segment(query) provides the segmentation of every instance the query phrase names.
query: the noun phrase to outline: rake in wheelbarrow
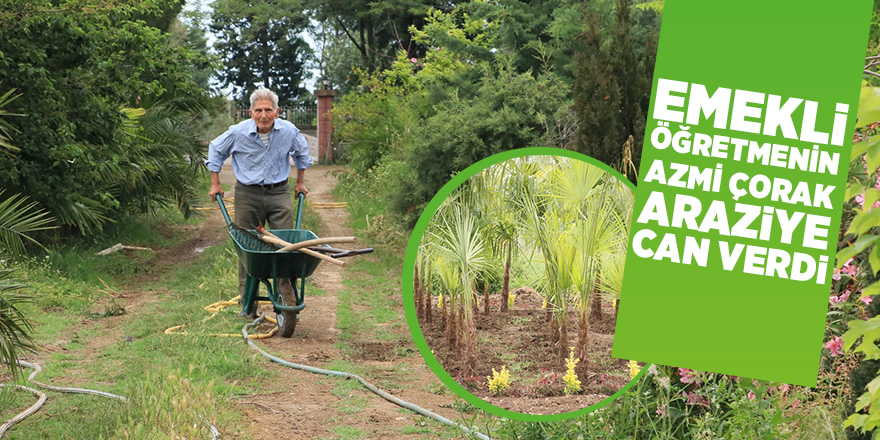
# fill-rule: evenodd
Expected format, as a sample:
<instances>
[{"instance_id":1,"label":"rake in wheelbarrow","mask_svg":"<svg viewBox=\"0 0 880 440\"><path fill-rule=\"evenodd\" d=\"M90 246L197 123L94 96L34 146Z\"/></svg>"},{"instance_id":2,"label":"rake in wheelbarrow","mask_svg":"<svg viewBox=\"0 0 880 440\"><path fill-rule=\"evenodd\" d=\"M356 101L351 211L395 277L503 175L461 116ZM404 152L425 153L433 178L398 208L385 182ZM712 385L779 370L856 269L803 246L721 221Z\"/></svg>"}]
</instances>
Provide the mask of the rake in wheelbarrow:
<instances>
[{"instance_id":1,"label":"rake in wheelbarrow","mask_svg":"<svg viewBox=\"0 0 880 440\"><path fill-rule=\"evenodd\" d=\"M275 312L280 334L284 337L291 337L295 330L299 313L305 307L304 298L306 278L314 272L322 259L340 262L334 258L371 252L372 248L349 251L332 248L324 243L306 247L297 246L297 242L304 245L322 241L312 231L301 229L304 194L299 193L295 229L264 230L246 229L232 222L221 196L216 197L238 256L247 273L244 293L241 298L242 314L249 317L255 314L259 300L267 300L271 302ZM289 279L293 292L293 301L286 299L278 290L280 279ZM265 298L259 296L259 283L264 285L268 294ZM299 248L291 251L282 251L278 247Z\"/></svg>"}]
</instances>

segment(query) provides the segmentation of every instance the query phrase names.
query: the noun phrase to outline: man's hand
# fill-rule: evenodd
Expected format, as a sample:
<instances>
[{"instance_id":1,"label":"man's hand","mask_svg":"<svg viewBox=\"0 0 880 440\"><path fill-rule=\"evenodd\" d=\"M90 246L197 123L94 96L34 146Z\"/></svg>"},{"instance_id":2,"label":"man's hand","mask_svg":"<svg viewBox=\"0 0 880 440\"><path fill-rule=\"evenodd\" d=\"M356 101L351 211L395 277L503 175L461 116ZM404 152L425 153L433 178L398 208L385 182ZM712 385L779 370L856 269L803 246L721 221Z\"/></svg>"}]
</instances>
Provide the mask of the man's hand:
<instances>
[{"instance_id":1,"label":"man's hand","mask_svg":"<svg viewBox=\"0 0 880 440\"><path fill-rule=\"evenodd\" d=\"M294 195L298 197L299 192L305 194L303 195L308 195L308 191L304 184L304 169L298 169L297 172L296 182L294 188Z\"/></svg>"},{"instance_id":2,"label":"man's hand","mask_svg":"<svg viewBox=\"0 0 880 440\"><path fill-rule=\"evenodd\" d=\"M304 183L300 182L297 182L294 187L295 194L294 192L294 194L298 196L299 193L303 193L303 194L307 195L309 191L305 187Z\"/></svg>"},{"instance_id":3,"label":"man's hand","mask_svg":"<svg viewBox=\"0 0 880 440\"><path fill-rule=\"evenodd\" d=\"M221 184L220 183L219 173L211 172L211 185L209 191L209 195L211 202L215 201L215 195L219 194L221 198L225 195Z\"/></svg>"},{"instance_id":4,"label":"man's hand","mask_svg":"<svg viewBox=\"0 0 880 440\"><path fill-rule=\"evenodd\" d=\"M215 195L219 194L221 198L224 196L224 192L222 188L222 186L218 185L217 186L213 185L211 185L209 192L209 196L211 201L215 201Z\"/></svg>"}]
</instances>

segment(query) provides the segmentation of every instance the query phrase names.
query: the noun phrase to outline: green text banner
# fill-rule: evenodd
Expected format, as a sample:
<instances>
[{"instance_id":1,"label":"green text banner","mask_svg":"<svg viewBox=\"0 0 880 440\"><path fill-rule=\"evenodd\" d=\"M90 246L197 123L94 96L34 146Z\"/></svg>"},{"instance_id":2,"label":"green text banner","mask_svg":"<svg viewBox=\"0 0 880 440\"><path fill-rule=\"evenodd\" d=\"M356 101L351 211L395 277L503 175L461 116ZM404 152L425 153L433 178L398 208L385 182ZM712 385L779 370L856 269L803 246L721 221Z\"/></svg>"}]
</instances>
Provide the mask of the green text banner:
<instances>
[{"instance_id":1,"label":"green text banner","mask_svg":"<svg viewBox=\"0 0 880 440\"><path fill-rule=\"evenodd\" d=\"M613 353L614 357L809 386L816 384L854 128L872 4L866 0L828 3L754 0L715 3L701 0L668 0L665 7L642 157Z\"/></svg>"}]
</instances>

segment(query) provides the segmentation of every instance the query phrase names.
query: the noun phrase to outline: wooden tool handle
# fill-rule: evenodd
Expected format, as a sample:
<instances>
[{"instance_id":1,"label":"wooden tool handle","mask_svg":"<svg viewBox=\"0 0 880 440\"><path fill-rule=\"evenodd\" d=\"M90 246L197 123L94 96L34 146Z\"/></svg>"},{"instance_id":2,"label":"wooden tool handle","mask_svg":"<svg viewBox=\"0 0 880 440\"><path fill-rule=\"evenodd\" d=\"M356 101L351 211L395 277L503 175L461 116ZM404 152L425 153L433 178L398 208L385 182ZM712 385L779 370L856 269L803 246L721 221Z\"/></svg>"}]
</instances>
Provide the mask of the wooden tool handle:
<instances>
[{"instance_id":1,"label":"wooden tool handle","mask_svg":"<svg viewBox=\"0 0 880 440\"><path fill-rule=\"evenodd\" d=\"M294 249L300 252L332 263L343 267L347 264L343 261L338 260L327 255L319 253L303 247L303 248ZM283 246L283 248L278 250L278 252L284 251L287 248L295 245L273 236L263 234L259 236L265 242ZM300 242L296 245L306 242Z\"/></svg>"},{"instance_id":2,"label":"wooden tool handle","mask_svg":"<svg viewBox=\"0 0 880 440\"><path fill-rule=\"evenodd\" d=\"M261 225L256 228L256 231L260 233L280 240L280 238L275 235L265 228L265 227Z\"/></svg>"},{"instance_id":3,"label":"wooden tool handle","mask_svg":"<svg viewBox=\"0 0 880 440\"><path fill-rule=\"evenodd\" d=\"M268 243L279 245L283 248L288 246L292 246L292 244L277 237L264 234L259 234L259 238Z\"/></svg>"},{"instance_id":4,"label":"wooden tool handle","mask_svg":"<svg viewBox=\"0 0 880 440\"><path fill-rule=\"evenodd\" d=\"M278 251L285 251L289 252L310 246L333 243L348 243L357 241L355 237L328 237L324 238L303 241L285 246Z\"/></svg>"},{"instance_id":5,"label":"wooden tool handle","mask_svg":"<svg viewBox=\"0 0 880 440\"><path fill-rule=\"evenodd\" d=\"M297 250L303 253L329 262L337 265L343 268L346 264L344 261L338 260L327 255L316 252L311 250L307 248L301 248Z\"/></svg>"}]
</instances>

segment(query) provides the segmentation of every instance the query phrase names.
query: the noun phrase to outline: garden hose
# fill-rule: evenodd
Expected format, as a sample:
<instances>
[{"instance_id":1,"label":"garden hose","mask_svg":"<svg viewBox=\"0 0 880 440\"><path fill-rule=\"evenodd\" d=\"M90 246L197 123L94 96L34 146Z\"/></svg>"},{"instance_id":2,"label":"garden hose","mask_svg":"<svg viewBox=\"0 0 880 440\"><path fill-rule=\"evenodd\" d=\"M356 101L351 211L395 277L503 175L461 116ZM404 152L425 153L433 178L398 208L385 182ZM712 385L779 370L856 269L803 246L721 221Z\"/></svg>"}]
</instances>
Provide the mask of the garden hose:
<instances>
[{"instance_id":1,"label":"garden hose","mask_svg":"<svg viewBox=\"0 0 880 440\"><path fill-rule=\"evenodd\" d=\"M240 295L226 301L218 301L203 308L212 314L200 322L207 322L231 305L239 305ZM269 332L250 336L254 339L264 339L274 336L279 330L275 319L266 317L266 320L277 325ZM186 331L178 331L187 325L185 324L170 327L164 331L164 334L169 335L173 334L188 335ZM227 334L207 334L210 336L240 338L240 334ZM259 301L260 304L272 304L268 301Z\"/></svg>"},{"instance_id":2,"label":"garden hose","mask_svg":"<svg viewBox=\"0 0 880 440\"><path fill-rule=\"evenodd\" d=\"M0 425L0 439L5 433L5 432L15 424L23 420L27 417L33 414L43 406L47 399L46 394L38 390L25 386L13 384L0 384L0 388L5 387L12 387L28 391L38 396L38 401L21 413Z\"/></svg>"},{"instance_id":3,"label":"garden hose","mask_svg":"<svg viewBox=\"0 0 880 440\"><path fill-rule=\"evenodd\" d=\"M355 379L366 388L376 394L392 403L449 426L454 427L459 429L468 435L472 435L481 440L492 440L486 435L472 430L456 422L428 410L395 397L383 391L357 375L345 372L323 369L285 361L266 352L257 346L251 339L246 330L250 327L254 327L260 323L266 316L262 313L256 320L243 326L242 331L242 335L249 346L272 361L288 367L316 374L343 377L347 379Z\"/></svg>"},{"instance_id":4,"label":"garden hose","mask_svg":"<svg viewBox=\"0 0 880 440\"><path fill-rule=\"evenodd\" d=\"M128 401L126 397L102 391L81 388L65 387L59 387L46 384L34 380L35 376L43 369L37 364L21 360L15 362L22 367L30 368L34 370L28 377L28 381L42 388L60 392L84 394L88 394ZM2 438L6 431L15 424L23 420L33 414L43 406L47 399L46 395L40 391L35 389L20 385L10 384L0 384L0 387L10 386L28 391L40 397L37 402L18 415L0 425L0 438ZM197 414L209 427L212 434L212 439L217 440L220 435L219 430L205 418ZM0 360L6 362L5 358Z\"/></svg>"}]
</instances>

